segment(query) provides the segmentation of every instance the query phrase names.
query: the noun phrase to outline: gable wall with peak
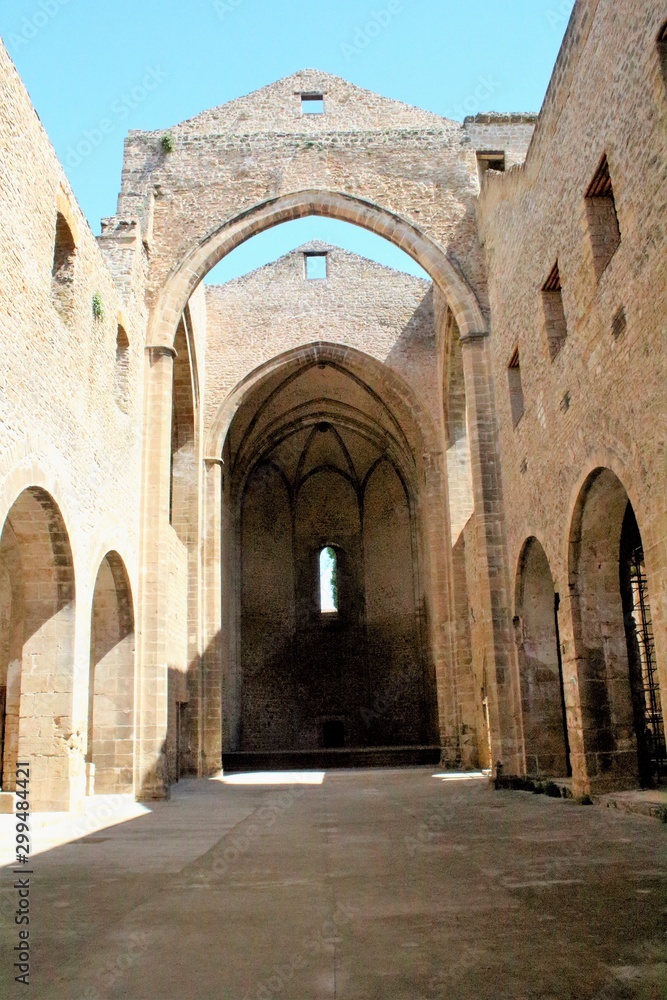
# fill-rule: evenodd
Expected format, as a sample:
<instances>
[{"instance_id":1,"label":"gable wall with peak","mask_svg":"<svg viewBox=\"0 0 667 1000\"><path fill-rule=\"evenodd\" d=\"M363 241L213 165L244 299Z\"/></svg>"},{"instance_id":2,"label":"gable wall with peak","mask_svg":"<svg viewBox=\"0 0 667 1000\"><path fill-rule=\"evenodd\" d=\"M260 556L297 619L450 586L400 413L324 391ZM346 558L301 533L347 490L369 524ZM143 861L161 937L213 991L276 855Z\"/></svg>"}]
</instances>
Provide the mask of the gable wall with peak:
<instances>
[{"instance_id":1,"label":"gable wall with peak","mask_svg":"<svg viewBox=\"0 0 667 1000\"><path fill-rule=\"evenodd\" d=\"M336 78L306 71L162 132L130 133L126 142L122 189L118 207L118 214L141 217L152 250L148 293L151 300L160 292L170 272L211 232L262 202L293 192L308 190L343 192L378 206L409 221L444 249L456 269L465 277L482 305L486 305L485 278L477 240L475 203L479 188L475 148L464 125L377 96ZM324 91L325 111L322 115L302 114L299 91ZM511 145L514 127L523 136L525 123L507 127L506 145ZM161 141L167 133L173 138L173 151L165 152Z\"/></svg>"},{"instance_id":2,"label":"gable wall with peak","mask_svg":"<svg viewBox=\"0 0 667 1000\"><path fill-rule=\"evenodd\" d=\"M204 417L207 428L229 393L251 370L285 352L320 340L348 345L385 363L399 374L420 397L436 421L438 395L432 289L431 282L392 270L336 247L327 248L327 279L306 279L303 247L274 262L221 286L206 285L207 334L207 385ZM322 247L308 244L320 252Z\"/></svg>"}]
</instances>

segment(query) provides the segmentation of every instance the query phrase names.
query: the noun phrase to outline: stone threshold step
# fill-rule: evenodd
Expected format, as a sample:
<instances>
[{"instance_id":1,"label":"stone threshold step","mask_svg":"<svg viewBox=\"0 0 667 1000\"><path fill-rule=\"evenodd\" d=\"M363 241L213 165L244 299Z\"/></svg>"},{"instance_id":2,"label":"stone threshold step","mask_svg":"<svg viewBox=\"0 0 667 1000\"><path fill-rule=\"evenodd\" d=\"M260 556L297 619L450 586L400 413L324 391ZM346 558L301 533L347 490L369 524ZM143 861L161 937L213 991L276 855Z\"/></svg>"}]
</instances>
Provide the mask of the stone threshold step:
<instances>
[{"instance_id":1,"label":"stone threshold step","mask_svg":"<svg viewBox=\"0 0 667 1000\"><path fill-rule=\"evenodd\" d=\"M441 756L440 746L338 748L300 751L249 751L222 753L223 772L230 773L245 771L266 771L350 768L438 766Z\"/></svg>"},{"instance_id":2,"label":"stone threshold step","mask_svg":"<svg viewBox=\"0 0 667 1000\"><path fill-rule=\"evenodd\" d=\"M667 788L637 790L609 793L597 796L593 796L596 803L631 814L660 817L667 808Z\"/></svg>"}]
</instances>

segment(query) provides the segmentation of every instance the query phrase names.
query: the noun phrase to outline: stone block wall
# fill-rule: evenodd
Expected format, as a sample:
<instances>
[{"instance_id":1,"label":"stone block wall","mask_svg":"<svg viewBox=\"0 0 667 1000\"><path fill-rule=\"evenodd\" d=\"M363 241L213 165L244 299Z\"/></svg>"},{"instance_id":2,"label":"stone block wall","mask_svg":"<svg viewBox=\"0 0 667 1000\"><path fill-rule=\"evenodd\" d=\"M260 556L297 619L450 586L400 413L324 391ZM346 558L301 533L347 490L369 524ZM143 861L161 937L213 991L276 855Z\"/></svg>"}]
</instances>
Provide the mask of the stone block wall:
<instances>
[{"instance_id":1,"label":"stone block wall","mask_svg":"<svg viewBox=\"0 0 667 1000\"><path fill-rule=\"evenodd\" d=\"M62 809L83 793L83 760L86 742L92 594L100 564L106 552L116 550L126 565L135 599L139 572L138 549L142 410L145 318L139 291L143 280L144 252L132 223L96 240L79 208L62 169L6 51L0 46L0 325L3 360L0 381L0 522L5 526L8 513L24 489L37 486L48 493L62 518L64 538L42 553L46 562L72 551L72 634L69 666L64 664L54 737L44 729L35 732L34 739L47 739L58 754L61 740L71 787L59 781L60 792L34 767L35 806L42 799ZM28 533L22 529L23 542L14 548L26 572ZM32 745L26 726L24 740L19 734L19 754L30 754ZM43 650L43 660L35 669L52 675L48 650ZM48 565L31 565L30 573L49 572ZM8 668L15 674L18 661L14 658ZM19 595L15 593L14 609L18 613ZM2 663L3 681L9 665ZM114 281L121 269L125 278Z\"/></svg>"},{"instance_id":2,"label":"stone block wall","mask_svg":"<svg viewBox=\"0 0 667 1000\"><path fill-rule=\"evenodd\" d=\"M581 529L577 528L577 512L587 496L587 478L599 468L612 469L632 504L643 539L663 700L667 703L667 535L666 396L667 280L663 218L667 207L666 88L658 36L666 15L662 2L594 1L577 4L525 164L502 175L488 175L479 203L480 236L487 263L492 324L491 347L499 427L509 570L516 580L523 546L534 535L544 548L561 605L561 640L576 773L604 785L605 775L586 755L585 634L577 641L577 611L587 586L578 571ZM595 251L602 238L598 206L585 197L605 155L615 203L602 206L617 217L621 243L610 242L604 269L596 266ZM617 534L612 490L599 509L599 537ZM520 374L523 416L512 416L510 380ZM589 602L585 617L602 616L602 634L613 634L611 612ZM560 294L565 325L554 343L552 295ZM557 262L560 289L544 289ZM622 781L636 782L636 757ZM619 746L632 743L632 731L619 735ZM608 661L609 678L619 670Z\"/></svg>"}]
</instances>

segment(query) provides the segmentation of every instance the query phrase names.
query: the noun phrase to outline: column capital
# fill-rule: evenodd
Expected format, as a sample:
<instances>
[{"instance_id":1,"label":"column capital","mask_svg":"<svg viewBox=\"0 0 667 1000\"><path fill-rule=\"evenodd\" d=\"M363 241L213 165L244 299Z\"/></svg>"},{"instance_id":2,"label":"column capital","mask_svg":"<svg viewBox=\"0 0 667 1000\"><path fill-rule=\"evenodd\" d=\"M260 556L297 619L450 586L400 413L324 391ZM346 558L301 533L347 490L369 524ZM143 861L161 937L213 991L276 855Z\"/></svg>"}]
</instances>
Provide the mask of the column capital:
<instances>
[{"instance_id":1,"label":"column capital","mask_svg":"<svg viewBox=\"0 0 667 1000\"><path fill-rule=\"evenodd\" d=\"M145 350L147 352L152 352L152 356L156 357L163 356L168 356L175 360L178 356L176 351L172 346L156 344L158 345L146 345Z\"/></svg>"},{"instance_id":2,"label":"column capital","mask_svg":"<svg viewBox=\"0 0 667 1000\"><path fill-rule=\"evenodd\" d=\"M488 330L484 330L480 331L471 331L460 335L460 341L463 345L468 342L474 342L485 339L489 336Z\"/></svg>"}]
</instances>

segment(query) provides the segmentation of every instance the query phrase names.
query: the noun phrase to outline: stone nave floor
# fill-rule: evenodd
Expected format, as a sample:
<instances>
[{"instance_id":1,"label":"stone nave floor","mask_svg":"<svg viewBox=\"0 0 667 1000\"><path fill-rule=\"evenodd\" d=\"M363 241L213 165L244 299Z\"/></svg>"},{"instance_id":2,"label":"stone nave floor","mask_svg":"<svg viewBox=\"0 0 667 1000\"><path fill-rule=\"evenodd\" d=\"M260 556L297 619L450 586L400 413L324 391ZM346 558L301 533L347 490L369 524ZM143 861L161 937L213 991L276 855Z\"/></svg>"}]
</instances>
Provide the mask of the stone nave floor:
<instances>
[{"instance_id":1,"label":"stone nave floor","mask_svg":"<svg viewBox=\"0 0 667 1000\"><path fill-rule=\"evenodd\" d=\"M526 998L584 1000L667 997L667 827L650 818L518 792L493 792L485 780L442 780L426 769L308 773L308 783L276 785L194 779L179 783L169 803L160 803L132 818L114 816L115 825L35 856L31 881L31 987L13 983L12 948L17 943L11 870L3 869L0 950L0 996L55 1000L349 1000L522 1000Z\"/></svg>"}]
</instances>

